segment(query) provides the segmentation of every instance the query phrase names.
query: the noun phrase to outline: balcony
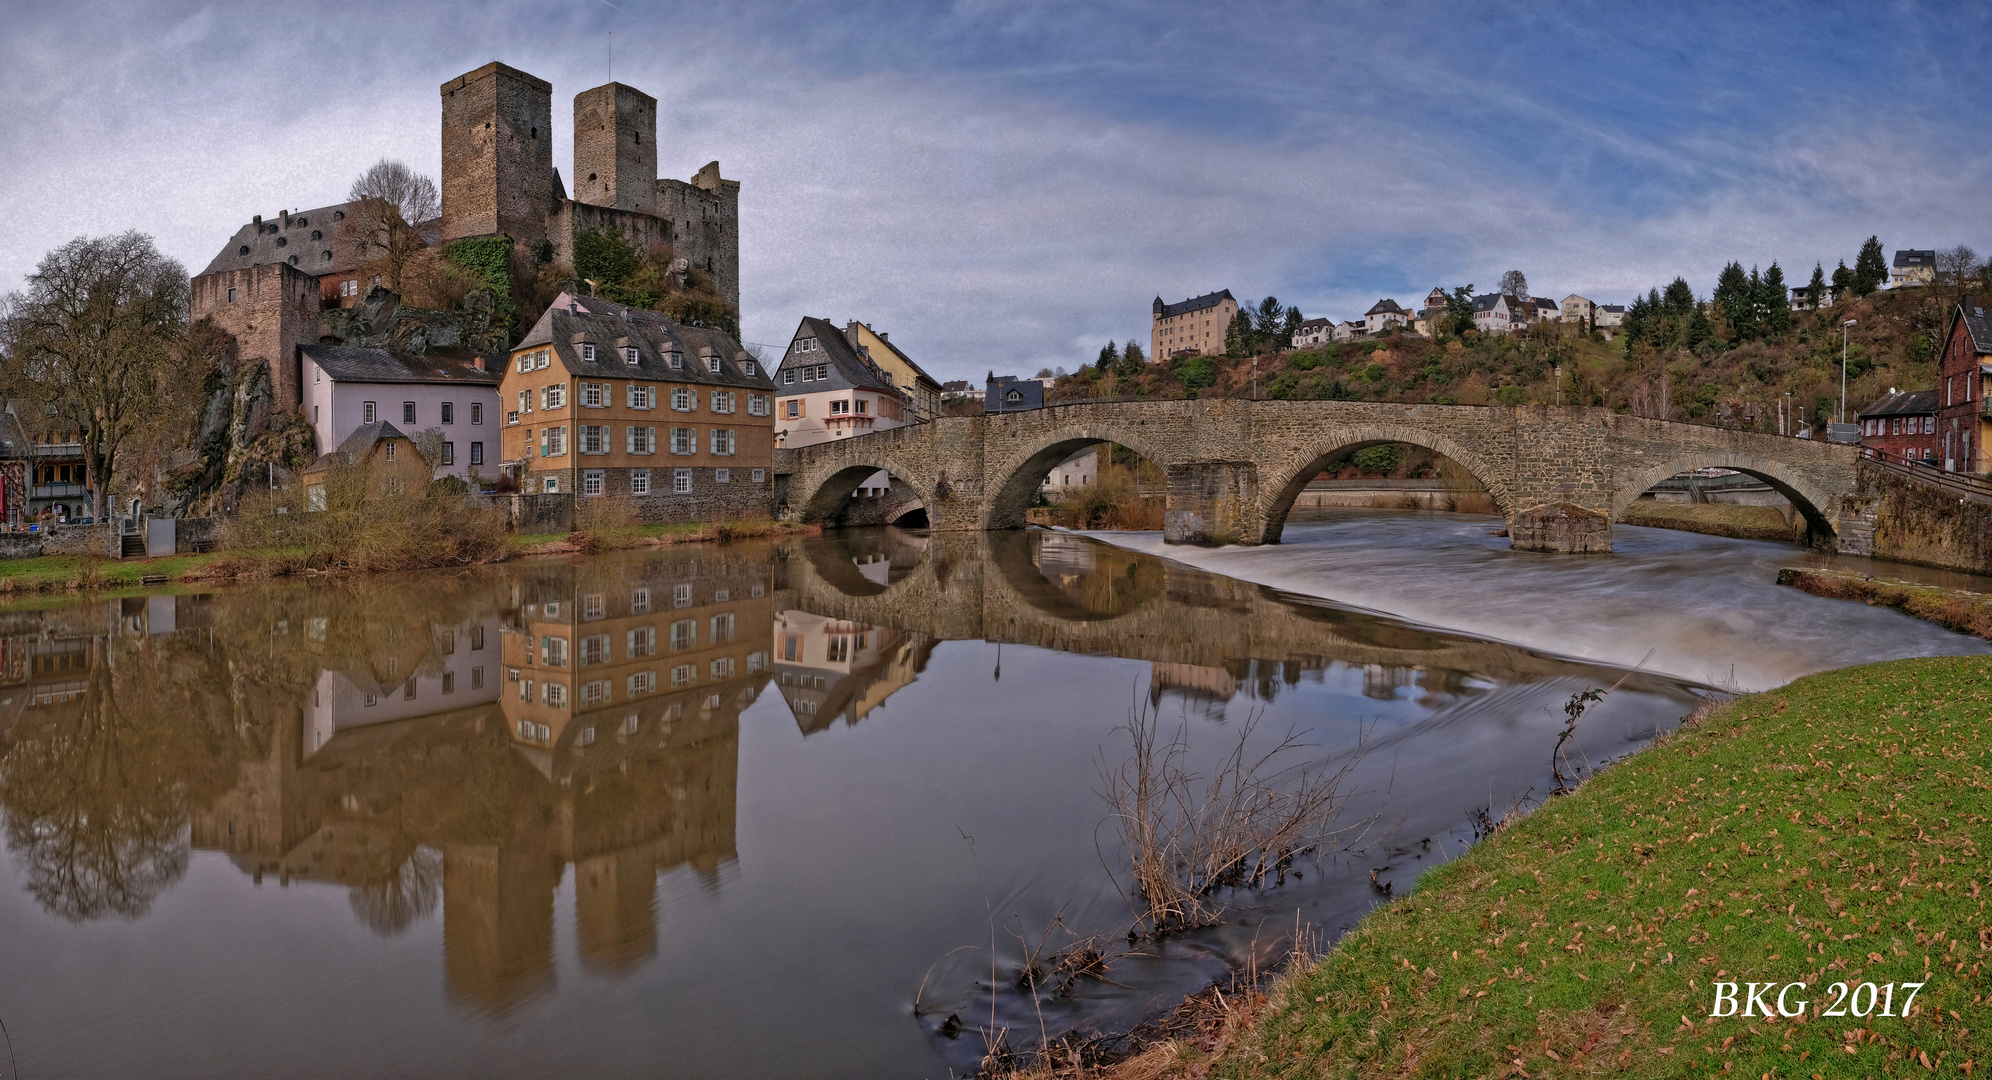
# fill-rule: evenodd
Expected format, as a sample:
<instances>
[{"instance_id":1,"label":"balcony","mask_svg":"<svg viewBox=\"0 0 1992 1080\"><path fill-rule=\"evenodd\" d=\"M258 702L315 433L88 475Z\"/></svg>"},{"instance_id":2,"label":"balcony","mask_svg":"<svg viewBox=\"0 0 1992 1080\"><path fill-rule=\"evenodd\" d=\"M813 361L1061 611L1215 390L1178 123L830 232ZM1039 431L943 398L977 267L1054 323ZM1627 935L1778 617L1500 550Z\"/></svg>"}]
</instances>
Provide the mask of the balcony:
<instances>
[{"instance_id":1,"label":"balcony","mask_svg":"<svg viewBox=\"0 0 1992 1080\"><path fill-rule=\"evenodd\" d=\"M34 456L39 457L59 458L63 457L78 458L82 457L82 445L80 441L61 443L42 443L34 445Z\"/></svg>"},{"instance_id":2,"label":"balcony","mask_svg":"<svg viewBox=\"0 0 1992 1080\"><path fill-rule=\"evenodd\" d=\"M81 498L90 496L90 489L81 484L31 485L31 499Z\"/></svg>"}]
</instances>

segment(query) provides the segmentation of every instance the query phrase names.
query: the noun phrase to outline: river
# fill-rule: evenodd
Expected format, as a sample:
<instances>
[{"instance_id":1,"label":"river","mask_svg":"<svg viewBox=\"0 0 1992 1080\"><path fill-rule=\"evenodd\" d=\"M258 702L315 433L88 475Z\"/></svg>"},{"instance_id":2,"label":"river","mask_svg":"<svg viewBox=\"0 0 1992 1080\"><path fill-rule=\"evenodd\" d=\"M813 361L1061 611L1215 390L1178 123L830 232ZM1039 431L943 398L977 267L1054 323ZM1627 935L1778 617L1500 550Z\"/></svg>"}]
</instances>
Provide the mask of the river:
<instances>
[{"instance_id":1,"label":"river","mask_svg":"<svg viewBox=\"0 0 1992 1080\"><path fill-rule=\"evenodd\" d=\"M1773 589L1763 575L1793 548L1621 529L1621 558L1516 557L1477 518L1363 513L1292 528L1282 548L1151 553L1053 532L946 538L878 529L783 543L690 547L338 582L292 582L109 600L40 599L0 611L0 1011L25 1077L421 1076L940 1077L973 1069L991 1023L1025 1045L1067 1029L1120 1031L1232 969L1278 956L1297 924L1339 934L1384 896L1469 843L1474 815L1553 788L1549 755L1570 694L1617 686L1581 724L1570 760L1592 767L1647 743L1719 686L1765 686L1806 670L1902 655L1985 652L1983 644L1886 611ZM1340 842L1277 888L1232 894L1225 925L1140 947L1064 997L1035 1001L1013 984L1027 947L1130 926L1123 861L1099 790L1129 754L1129 719L1146 715L1185 738L1195 761L1295 733L1313 766L1345 766Z\"/></svg>"}]
</instances>

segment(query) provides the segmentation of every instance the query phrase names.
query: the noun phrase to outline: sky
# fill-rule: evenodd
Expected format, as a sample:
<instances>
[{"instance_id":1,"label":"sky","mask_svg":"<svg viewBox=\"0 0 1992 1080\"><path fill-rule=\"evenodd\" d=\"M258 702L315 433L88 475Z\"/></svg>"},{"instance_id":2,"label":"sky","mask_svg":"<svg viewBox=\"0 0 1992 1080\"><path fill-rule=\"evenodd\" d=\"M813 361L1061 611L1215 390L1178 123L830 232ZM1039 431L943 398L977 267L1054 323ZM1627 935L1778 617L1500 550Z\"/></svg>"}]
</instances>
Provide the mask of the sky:
<instances>
[{"instance_id":1,"label":"sky","mask_svg":"<svg viewBox=\"0 0 1992 1080\"><path fill-rule=\"evenodd\" d=\"M612 77L658 98L661 174L686 179L710 159L741 184L742 337L782 349L802 316L870 322L941 380L1089 363L1108 340L1148 340L1150 304L1227 288L1244 303L1272 294L1311 317L1355 318L1383 296L1411 306L1434 286L1492 288L1506 269L1522 269L1534 294L1618 303L1681 275L1705 296L1723 264L1780 265L1796 285L1877 234L1886 248L1992 247L1991 1L1832 4L1016 3L641 3L634 1L111 3L8 4L0 90L0 292L20 289L42 255L69 238L139 229L197 273L251 215L337 203L360 172L384 156L439 175L439 84L495 58L554 84L555 165L571 175L571 97Z\"/></svg>"}]
</instances>

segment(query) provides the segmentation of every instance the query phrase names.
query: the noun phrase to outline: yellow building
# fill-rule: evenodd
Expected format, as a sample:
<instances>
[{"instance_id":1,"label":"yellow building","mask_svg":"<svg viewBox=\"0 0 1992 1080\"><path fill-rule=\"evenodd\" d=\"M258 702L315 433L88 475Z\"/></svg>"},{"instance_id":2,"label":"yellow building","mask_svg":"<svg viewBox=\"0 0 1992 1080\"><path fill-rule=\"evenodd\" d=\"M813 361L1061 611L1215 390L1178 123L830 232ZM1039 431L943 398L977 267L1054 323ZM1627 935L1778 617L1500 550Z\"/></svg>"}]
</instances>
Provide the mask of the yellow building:
<instances>
[{"instance_id":1,"label":"yellow building","mask_svg":"<svg viewBox=\"0 0 1992 1080\"><path fill-rule=\"evenodd\" d=\"M1221 355L1225 350L1225 333L1240 307L1227 289L1197 297L1175 304L1166 304L1158 295L1154 301L1149 358L1150 362L1188 355Z\"/></svg>"},{"instance_id":2,"label":"yellow building","mask_svg":"<svg viewBox=\"0 0 1992 1080\"><path fill-rule=\"evenodd\" d=\"M852 321L845 327L845 335L858 351L886 373L907 396L907 420L911 423L925 422L940 416L942 386L888 340L887 333L875 331L868 323Z\"/></svg>"}]
</instances>

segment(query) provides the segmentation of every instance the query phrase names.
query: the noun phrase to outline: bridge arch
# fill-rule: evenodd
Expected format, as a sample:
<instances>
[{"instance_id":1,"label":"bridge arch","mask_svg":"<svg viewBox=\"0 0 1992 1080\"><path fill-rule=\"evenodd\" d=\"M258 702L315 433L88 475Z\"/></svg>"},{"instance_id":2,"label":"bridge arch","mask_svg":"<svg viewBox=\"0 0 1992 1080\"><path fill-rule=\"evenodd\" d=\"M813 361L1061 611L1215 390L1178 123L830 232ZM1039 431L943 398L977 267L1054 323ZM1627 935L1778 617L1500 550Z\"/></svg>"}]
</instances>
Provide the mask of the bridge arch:
<instances>
[{"instance_id":1,"label":"bridge arch","mask_svg":"<svg viewBox=\"0 0 1992 1080\"><path fill-rule=\"evenodd\" d=\"M1279 543L1289 511L1305 486L1332 459L1349 451L1380 443L1403 443L1418 446L1445 456L1461 466L1484 486L1503 517L1511 519L1518 508L1515 498L1492 464L1478 453L1442 433L1408 425L1374 424L1332 429L1306 443L1302 449L1261 465L1261 514L1265 523L1261 543Z\"/></svg>"},{"instance_id":2,"label":"bridge arch","mask_svg":"<svg viewBox=\"0 0 1992 1080\"><path fill-rule=\"evenodd\" d=\"M837 521L842 508L865 479L880 471L910 489L926 509L930 525L939 526L944 512L937 504L917 473L905 468L890 455L851 454L841 460L796 476L791 482L800 498L800 521L809 525Z\"/></svg>"},{"instance_id":3,"label":"bridge arch","mask_svg":"<svg viewBox=\"0 0 1992 1080\"><path fill-rule=\"evenodd\" d=\"M1141 432L1116 424L1091 424L1077 423L1045 433L1023 444L999 462L990 474L1003 478L986 510L983 527L990 530L1020 528L1025 525L1025 511L1035 503L1037 493L1053 467L1070 455L1085 447L1104 443L1123 446L1159 467L1166 467L1171 459L1157 451Z\"/></svg>"},{"instance_id":4,"label":"bridge arch","mask_svg":"<svg viewBox=\"0 0 1992 1080\"><path fill-rule=\"evenodd\" d=\"M1838 533L1825 510L1832 498L1819 490L1802 475L1778 462L1753 455L1719 451L1687 452L1663 464L1633 473L1627 481L1615 487L1611 504L1611 517L1615 522L1643 493L1667 478L1703 468L1724 468L1750 475L1767 483L1799 511L1815 537L1830 538Z\"/></svg>"}]
</instances>

